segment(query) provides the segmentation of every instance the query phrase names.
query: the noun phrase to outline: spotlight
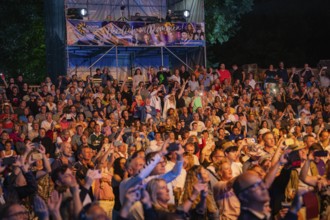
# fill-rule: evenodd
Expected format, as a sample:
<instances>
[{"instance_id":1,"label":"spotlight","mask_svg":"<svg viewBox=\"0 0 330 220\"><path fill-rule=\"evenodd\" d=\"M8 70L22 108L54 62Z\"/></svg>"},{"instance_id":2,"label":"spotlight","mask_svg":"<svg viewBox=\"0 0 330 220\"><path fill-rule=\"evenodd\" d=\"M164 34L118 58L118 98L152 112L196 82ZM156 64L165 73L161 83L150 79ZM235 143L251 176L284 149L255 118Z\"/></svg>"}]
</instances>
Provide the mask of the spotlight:
<instances>
[{"instance_id":1,"label":"spotlight","mask_svg":"<svg viewBox=\"0 0 330 220\"><path fill-rule=\"evenodd\" d=\"M87 14L87 9L83 8L81 10L80 8L80 13L82 16L86 16Z\"/></svg>"},{"instance_id":2,"label":"spotlight","mask_svg":"<svg viewBox=\"0 0 330 220\"><path fill-rule=\"evenodd\" d=\"M73 19L82 19L87 16L88 12L86 8L68 8L67 13L67 17Z\"/></svg>"},{"instance_id":3,"label":"spotlight","mask_svg":"<svg viewBox=\"0 0 330 220\"><path fill-rule=\"evenodd\" d=\"M187 18L190 16L190 11L188 10L184 10L183 15L186 19Z\"/></svg>"}]
</instances>

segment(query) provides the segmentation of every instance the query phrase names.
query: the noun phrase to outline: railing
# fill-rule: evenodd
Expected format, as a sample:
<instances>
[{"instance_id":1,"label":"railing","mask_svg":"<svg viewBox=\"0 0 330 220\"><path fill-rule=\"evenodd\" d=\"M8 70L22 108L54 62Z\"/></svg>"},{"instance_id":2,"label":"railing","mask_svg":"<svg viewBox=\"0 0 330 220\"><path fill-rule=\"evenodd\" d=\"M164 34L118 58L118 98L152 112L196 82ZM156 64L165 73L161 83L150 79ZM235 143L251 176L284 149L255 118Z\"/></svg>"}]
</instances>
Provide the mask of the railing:
<instances>
[{"instance_id":1,"label":"railing","mask_svg":"<svg viewBox=\"0 0 330 220\"><path fill-rule=\"evenodd\" d=\"M40 86L41 85L29 85L29 89L30 87L34 93L35 92L39 90ZM0 90L5 90L5 86L1 85L0 88Z\"/></svg>"}]
</instances>

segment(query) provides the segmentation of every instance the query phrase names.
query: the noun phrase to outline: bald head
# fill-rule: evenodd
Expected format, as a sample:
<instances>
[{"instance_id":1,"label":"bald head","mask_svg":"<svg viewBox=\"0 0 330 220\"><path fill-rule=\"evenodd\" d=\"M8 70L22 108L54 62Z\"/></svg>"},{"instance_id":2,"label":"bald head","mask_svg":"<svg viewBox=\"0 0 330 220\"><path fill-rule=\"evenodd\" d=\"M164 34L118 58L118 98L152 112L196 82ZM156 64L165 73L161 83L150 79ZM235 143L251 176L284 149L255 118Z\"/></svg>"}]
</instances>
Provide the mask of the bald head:
<instances>
[{"instance_id":1,"label":"bald head","mask_svg":"<svg viewBox=\"0 0 330 220\"><path fill-rule=\"evenodd\" d=\"M236 195L242 204L247 207L250 207L250 205L262 205L269 201L270 199L269 195L268 190L265 185L263 180L258 176L256 172L252 171L248 171L238 176L233 185L233 188Z\"/></svg>"}]
</instances>

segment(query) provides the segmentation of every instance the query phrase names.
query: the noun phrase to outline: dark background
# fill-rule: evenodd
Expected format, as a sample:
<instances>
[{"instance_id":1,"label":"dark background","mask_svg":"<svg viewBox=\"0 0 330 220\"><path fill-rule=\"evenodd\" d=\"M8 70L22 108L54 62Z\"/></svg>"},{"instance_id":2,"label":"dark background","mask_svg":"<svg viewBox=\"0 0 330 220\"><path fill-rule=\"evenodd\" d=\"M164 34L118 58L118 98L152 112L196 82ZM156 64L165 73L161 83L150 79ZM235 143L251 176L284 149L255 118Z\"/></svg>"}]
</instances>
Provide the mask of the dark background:
<instances>
[{"instance_id":1,"label":"dark background","mask_svg":"<svg viewBox=\"0 0 330 220\"><path fill-rule=\"evenodd\" d=\"M319 60L324 59L330 59L330 0L255 0L253 8L251 12L242 17L240 24L241 28L234 37L222 45L208 46L208 58L212 63L223 62L227 64L238 63L239 65L251 63L256 63L261 67L267 67L272 63L276 68L279 61L284 60L286 67L294 66L301 67L304 63L308 63L315 68Z\"/></svg>"}]
</instances>

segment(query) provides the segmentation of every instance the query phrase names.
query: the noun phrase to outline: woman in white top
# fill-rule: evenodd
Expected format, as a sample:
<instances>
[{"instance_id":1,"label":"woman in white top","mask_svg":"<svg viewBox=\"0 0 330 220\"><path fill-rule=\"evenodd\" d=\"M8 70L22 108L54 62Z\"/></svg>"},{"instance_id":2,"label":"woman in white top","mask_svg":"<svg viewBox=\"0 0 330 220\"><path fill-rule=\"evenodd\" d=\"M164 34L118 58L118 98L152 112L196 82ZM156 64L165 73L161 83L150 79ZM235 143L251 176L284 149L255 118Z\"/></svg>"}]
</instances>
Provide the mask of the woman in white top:
<instances>
[{"instance_id":1,"label":"woman in white top","mask_svg":"<svg viewBox=\"0 0 330 220\"><path fill-rule=\"evenodd\" d=\"M165 97L165 101L163 111L163 118L166 119L167 117L167 111L171 108L176 109L176 105L175 94L171 94Z\"/></svg>"},{"instance_id":2,"label":"woman in white top","mask_svg":"<svg viewBox=\"0 0 330 220\"><path fill-rule=\"evenodd\" d=\"M136 69L133 77L133 89L134 89L138 86L140 82L144 82L144 77L142 73L141 69L137 68L139 69Z\"/></svg>"},{"instance_id":3,"label":"woman in white top","mask_svg":"<svg viewBox=\"0 0 330 220\"><path fill-rule=\"evenodd\" d=\"M178 82L179 85L181 85L181 81L180 83L181 79L179 73L180 75L180 73L179 69L175 69L175 70L174 74L170 77L169 76L168 81L172 82L171 81L174 83L174 82Z\"/></svg>"},{"instance_id":4,"label":"woman in white top","mask_svg":"<svg viewBox=\"0 0 330 220\"><path fill-rule=\"evenodd\" d=\"M189 80L188 84L192 92L193 92L198 89L199 85L199 83L196 79L195 75L192 75L191 78L191 80Z\"/></svg>"},{"instance_id":5,"label":"woman in white top","mask_svg":"<svg viewBox=\"0 0 330 220\"><path fill-rule=\"evenodd\" d=\"M6 141L5 144L4 149L5 150L1 151L1 158L8 158L14 156L16 156L16 152L15 151L11 149L12 145L11 141Z\"/></svg>"}]
</instances>

